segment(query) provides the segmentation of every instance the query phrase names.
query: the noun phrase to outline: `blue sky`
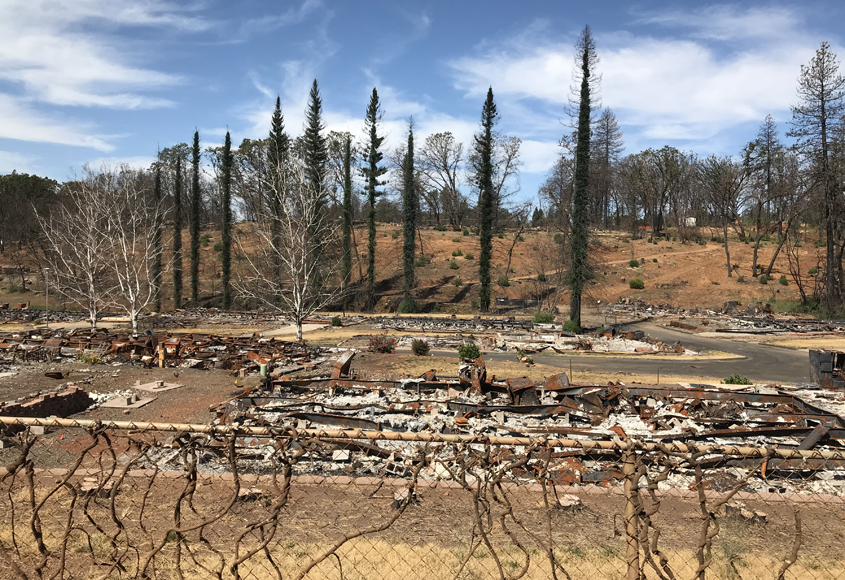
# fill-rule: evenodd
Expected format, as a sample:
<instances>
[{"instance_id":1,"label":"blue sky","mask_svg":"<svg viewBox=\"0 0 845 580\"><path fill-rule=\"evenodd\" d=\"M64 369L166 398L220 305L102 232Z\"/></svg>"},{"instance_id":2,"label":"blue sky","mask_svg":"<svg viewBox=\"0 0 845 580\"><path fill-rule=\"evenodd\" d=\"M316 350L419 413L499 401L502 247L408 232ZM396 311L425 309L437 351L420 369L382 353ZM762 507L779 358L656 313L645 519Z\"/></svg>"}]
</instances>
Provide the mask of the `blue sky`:
<instances>
[{"instance_id":1,"label":"blue sky","mask_svg":"<svg viewBox=\"0 0 845 580\"><path fill-rule=\"evenodd\" d=\"M621 122L627 153L668 144L701 154L737 154L767 114L772 114L785 132L799 71L824 39L844 58L841 29L845 8L842 2L705 4L701 2L579 2L543 1L387 2L330 0L169 2L162 0L4 0L0 24L0 172L21 171L67 180L83 163L120 162L147 166L158 148L189 141L196 126L204 145L220 144L228 127L235 141L266 136L275 95L281 96L289 133L300 134L310 81L318 78L329 128L360 134L369 93L376 85L382 98L389 145L398 144L411 114L421 135L450 130L467 145L476 129L486 88L492 84L501 115L501 131L522 138L522 196L533 196L556 155L572 76L573 41L586 22L593 28L600 58L602 104L612 108Z\"/></svg>"}]
</instances>

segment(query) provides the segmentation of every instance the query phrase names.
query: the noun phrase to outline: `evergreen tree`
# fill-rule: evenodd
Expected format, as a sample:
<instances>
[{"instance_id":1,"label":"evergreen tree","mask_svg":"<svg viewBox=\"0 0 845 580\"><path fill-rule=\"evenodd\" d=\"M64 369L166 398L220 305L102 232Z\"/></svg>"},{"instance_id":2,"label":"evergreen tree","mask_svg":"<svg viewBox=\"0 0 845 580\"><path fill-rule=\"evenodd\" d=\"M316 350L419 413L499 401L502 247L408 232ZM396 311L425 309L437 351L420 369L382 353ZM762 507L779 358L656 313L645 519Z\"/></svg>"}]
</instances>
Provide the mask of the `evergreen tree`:
<instances>
[{"instance_id":1,"label":"evergreen tree","mask_svg":"<svg viewBox=\"0 0 845 580\"><path fill-rule=\"evenodd\" d=\"M826 306L830 309L836 306L840 299L840 289L836 276L837 266L835 257L838 208L837 198L841 190L838 186L832 161L833 135L841 128L845 111L845 78L839 72L839 61L827 42L823 42L808 66L801 66L798 90L800 104L792 107L792 128L788 135L797 138L799 149L813 166L813 179L822 189L826 236L825 295Z\"/></svg>"},{"instance_id":2,"label":"evergreen tree","mask_svg":"<svg viewBox=\"0 0 845 580\"><path fill-rule=\"evenodd\" d=\"M343 176L343 220L341 277L343 286L344 308L349 306L349 291L352 269L352 250L351 246L353 209L352 204L352 178L351 174L352 154L351 135L347 134L343 147L343 164L342 168Z\"/></svg>"},{"instance_id":3,"label":"evergreen tree","mask_svg":"<svg viewBox=\"0 0 845 580\"><path fill-rule=\"evenodd\" d=\"M476 176L479 193L478 210L480 225L479 231L480 241L479 269L480 297L480 311L486 314L489 310L491 295L491 277L490 273L492 254L492 234L496 195L493 182L493 149L495 145L495 126L498 120L497 108L494 101L492 87L490 87L483 107L481 121L481 133L475 136L475 153L478 158Z\"/></svg>"},{"instance_id":4,"label":"evergreen tree","mask_svg":"<svg viewBox=\"0 0 845 580\"><path fill-rule=\"evenodd\" d=\"M153 193L157 217L153 234L154 261L152 271L152 281L154 289L154 308L156 312L161 312L161 287L162 265L162 233L161 212L157 209L161 207L162 194L161 183L161 163L156 161L155 168L155 173Z\"/></svg>"},{"instance_id":5,"label":"evergreen tree","mask_svg":"<svg viewBox=\"0 0 845 580\"><path fill-rule=\"evenodd\" d=\"M403 192L403 258L404 280L404 298L399 310L404 313L411 313L416 312L416 304L412 296L415 274L415 243L417 212L417 197L415 169L414 150L413 122L409 122L407 149L402 164Z\"/></svg>"},{"instance_id":6,"label":"evergreen tree","mask_svg":"<svg viewBox=\"0 0 845 580\"><path fill-rule=\"evenodd\" d=\"M232 219L231 204L231 184L233 160L231 148L231 137L227 130L224 144L221 168L222 188L222 251L221 255L223 298L223 309L230 309L232 302L230 282L231 268L231 223Z\"/></svg>"},{"instance_id":7,"label":"evergreen tree","mask_svg":"<svg viewBox=\"0 0 845 580\"><path fill-rule=\"evenodd\" d=\"M200 254L200 228L201 198L199 169L200 157L199 134L195 131L192 150L192 176L190 226L191 274L191 304L197 306L199 302L199 276Z\"/></svg>"},{"instance_id":8,"label":"evergreen tree","mask_svg":"<svg viewBox=\"0 0 845 580\"><path fill-rule=\"evenodd\" d=\"M578 110L572 217L570 288L570 318L579 329L581 325L581 300L584 287L590 276L588 261L589 183L591 116L592 103L591 96L591 75L595 74L593 68L597 62L595 46L589 26L584 27L576 47L580 68L580 94Z\"/></svg>"},{"instance_id":9,"label":"evergreen tree","mask_svg":"<svg viewBox=\"0 0 845 580\"><path fill-rule=\"evenodd\" d=\"M303 139L303 152L306 174L306 179L315 192L322 196L325 196L325 182L328 159L328 149L326 139L323 133L325 127L322 116L322 102L317 83L315 78L309 96L309 103L306 118Z\"/></svg>"},{"instance_id":10,"label":"evergreen tree","mask_svg":"<svg viewBox=\"0 0 845 580\"><path fill-rule=\"evenodd\" d=\"M177 156L176 159L173 195L173 216L174 226L173 249L173 298L174 308L181 308L182 304L182 269L183 267L182 258L182 167L181 156Z\"/></svg>"},{"instance_id":11,"label":"evergreen tree","mask_svg":"<svg viewBox=\"0 0 845 580\"><path fill-rule=\"evenodd\" d=\"M375 306L375 285L376 215L376 200L383 193L376 189L383 184L378 178L387 172L387 168L377 165L383 160L383 154L379 149L385 137L378 135L378 125L381 119L381 113L377 91L374 87L367 109L365 127L367 133L366 154L366 164L362 169L363 174L367 181L365 192L368 198L368 256L367 279L367 310L372 311Z\"/></svg>"},{"instance_id":12,"label":"evergreen tree","mask_svg":"<svg viewBox=\"0 0 845 580\"><path fill-rule=\"evenodd\" d=\"M276 106L272 118L268 146L268 161L271 185L270 190L271 236L274 247L278 248L281 243L279 218L280 219L287 186L286 174L290 145L290 140L285 131L284 120L281 108L280 98L277 96ZM274 276L277 283L281 283L281 266L280 257L276 251L274 255Z\"/></svg>"}]
</instances>

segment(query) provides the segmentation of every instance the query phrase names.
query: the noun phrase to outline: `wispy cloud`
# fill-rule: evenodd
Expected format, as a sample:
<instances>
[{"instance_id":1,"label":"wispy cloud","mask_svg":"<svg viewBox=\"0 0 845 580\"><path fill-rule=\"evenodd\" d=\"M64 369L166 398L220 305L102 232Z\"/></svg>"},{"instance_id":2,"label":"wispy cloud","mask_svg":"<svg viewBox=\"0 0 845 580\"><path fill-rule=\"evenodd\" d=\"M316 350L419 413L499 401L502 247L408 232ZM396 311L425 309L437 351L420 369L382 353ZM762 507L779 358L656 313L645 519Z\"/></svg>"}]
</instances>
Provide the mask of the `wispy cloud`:
<instances>
[{"instance_id":1,"label":"wispy cloud","mask_svg":"<svg viewBox=\"0 0 845 580\"><path fill-rule=\"evenodd\" d=\"M32 172L35 167L36 157L13 152L0 150L0 174L10 173L15 170L19 173L27 173Z\"/></svg>"},{"instance_id":2,"label":"wispy cloud","mask_svg":"<svg viewBox=\"0 0 845 580\"><path fill-rule=\"evenodd\" d=\"M27 141L87 147L102 151L109 151L115 149L111 142L112 136L98 134L87 125L66 120L57 120L50 117L33 109L23 102L7 95L0 94L0 119L4 119L0 126L0 138L4 138Z\"/></svg>"},{"instance_id":3,"label":"wispy cloud","mask_svg":"<svg viewBox=\"0 0 845 580\"><path fill-rule=\"evenodd\" d=\"M241 22L236 31L232 36L231 42L243 42L255 35L266 34L290 26L300 24L324 6L321 0L305 0L298 6L292 6L282 13L265 15L255 18L251 18Z\"/></svg>"},{"instance_id":4,"label":"wispy cloud","mask_svg":"<svg viewBox=\"0 0 845 580\"><path fill-rule=\"evenodd\" d=\"M795 99L795 85L800 66L808 61L820 40L809 36L801 27L801 20L788 10L779 8L740 9L723 5L696 10L637 16L635 22L665 25L670 34L658 36L622 32L596 33L602 78L602 102L616 111L625 132L637 142L648 145L667 140L684 140L701 146L721 132L751 121L761 121L767 113L784 118ZM574 50L570 39L565 43L549 35L541 24L534 24L530 42L521 34L495 47L483 43L476 52L448 62L454 86L470 97L480 97L491 84L498 99L522 105L538 121L545 115L547 128L558 129L572 80Z\"/></svg>"}]
</instances>

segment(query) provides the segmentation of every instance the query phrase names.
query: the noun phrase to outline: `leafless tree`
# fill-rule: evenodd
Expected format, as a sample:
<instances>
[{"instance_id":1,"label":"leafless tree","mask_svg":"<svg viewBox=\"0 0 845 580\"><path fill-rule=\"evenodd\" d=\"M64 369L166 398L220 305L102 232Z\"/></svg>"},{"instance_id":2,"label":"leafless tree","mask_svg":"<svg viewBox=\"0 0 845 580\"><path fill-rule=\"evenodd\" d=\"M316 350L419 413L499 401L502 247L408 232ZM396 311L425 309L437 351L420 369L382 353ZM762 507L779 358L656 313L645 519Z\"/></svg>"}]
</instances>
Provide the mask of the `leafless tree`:
<instances>
[{"instance_id":1,"label":"leafless tree","mask_svg":"<svg viewBox=\"0 0 845 580\"><path fill-rule=\"evenodd\" d=\"M324 194L306 185L302 165L296 164L291 167L286 196L278 205L279 213L264 212L256 222L254 234L238 237L237 242L245 267L234 284L235 290L244 298L254 300L266 307L289 316L296 326L296 338L301 342L303 321L312 314L340 297L340 285L330 283L340 266L339 255L334 256L324 246L319 253L320 259L315 261L315 244L337 239L338 222L322 211ZM276 277L272 271L277 263L281 270L281 277ZM280 231L280 236L274 235L274 231Z\"/></svg>"},{"instance_id":2,"label":"leafless tree","mask_svg":"<svg viewBox=\"0 0 845 580\"><path fill-rule=\"evenodd\" d=\"M697 167L697 178L703 189L707 194L714 214L720 217L722 222L727 265L728 277L732 277L732 267L730 260L728 237L728 223L738 217L738 203L746 185L749 174L747 167L727 157L710 156L699 163Z\"/></svg>"},{"instance_id":3,"label":"leafless tree","mask_svg":"<svg viewBox=\"0 0 845 580\"><path fill-rule=\"evenodd\" d=\"M431 134L426 140L418 155L418 166L426 184L420 190L422 197L434 215L437 225L440 225L440 215L442 211L452 227L456 229L460 227L462 218L461 209L463 196L458 187L458 174L463 158L463 145L455 140L451 132Z\"/></svg>"},{"instance_id":4,"label":"leafless tree","mask_svg":"<svg viewBox=\"0 0 845 580\"><path fill-rule=\"evenodd\" d=\"M98 207L101 214L102 234L108 249L106 263L114 283L106 297L110 305L124 311L129 317L133 333L138 333L138 316L154 301L156 288L154 281L154 263L157 255L166 244L166 239L161 245L154 243L151 233L166 213L166 207L161 200L156 202L150 193L150 176L144 172L132 170L126 166L122 166L113 171L104 170L101 174L99 181L103 186L98 197L94 202Z\"/></svg>"},{"instance_id":5,"label":"leafless tree","mask_svg":"<svg viewBox=\"0 0 845 580\"><path fill-rule=\"evenodd\" d=\"M108 241L102 234L105 223L97 201L102 188L98 175L85 165L82 179L71 182L64 189L62 201L50 209L48 214L38 214L38 220L47 242L47 262L55 277L55 288L59 294L88 311L92 330L97 328L97 317L114 285L108 266Z\"/></svg>"}]
</instances>

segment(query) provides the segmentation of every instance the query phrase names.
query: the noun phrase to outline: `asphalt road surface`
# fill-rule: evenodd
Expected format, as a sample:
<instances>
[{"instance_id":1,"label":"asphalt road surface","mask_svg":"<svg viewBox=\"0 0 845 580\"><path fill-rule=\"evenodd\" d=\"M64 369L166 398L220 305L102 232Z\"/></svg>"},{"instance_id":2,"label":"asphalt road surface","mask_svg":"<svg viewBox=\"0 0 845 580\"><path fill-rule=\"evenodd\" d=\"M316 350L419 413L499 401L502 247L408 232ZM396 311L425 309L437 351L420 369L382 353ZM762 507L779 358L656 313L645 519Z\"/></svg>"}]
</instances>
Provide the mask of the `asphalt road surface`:
<instances>
[{"instance_id":1,"label":"asphalt road surface","mask_svg":"<svg viewBox=\"0 0 845 580\"><path fill-rule=\"evenodd\" d=\"M662 327L654 323L644 322L628 325L631 330L639 329L654 338L671 343L679 340L686 347L695 351L711 350L731 353L744 357L730 360L644 360L634 357L628 358L612 357L592 358L573 356L570 361L573 371L625 372L657 375L658 367L661 374L726 377L735 373L759 382L788 383L810 383L808 353L804 350L795 350L774 346L699 336ZM534 362L569 370L570 358L565 355L534 354ZM485 353L485 360L516 360L516 355L511 353Z\"/></svg>"}]
</instances>

